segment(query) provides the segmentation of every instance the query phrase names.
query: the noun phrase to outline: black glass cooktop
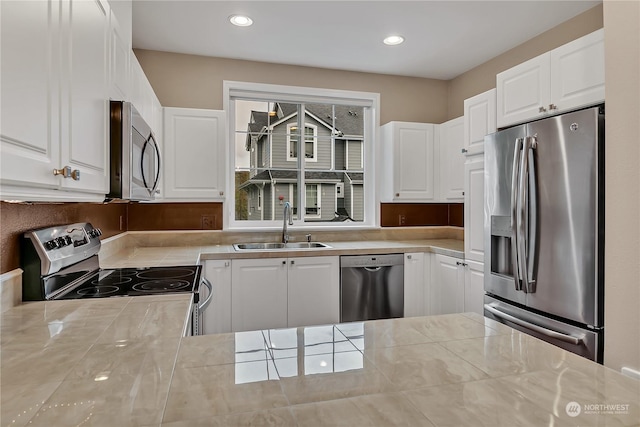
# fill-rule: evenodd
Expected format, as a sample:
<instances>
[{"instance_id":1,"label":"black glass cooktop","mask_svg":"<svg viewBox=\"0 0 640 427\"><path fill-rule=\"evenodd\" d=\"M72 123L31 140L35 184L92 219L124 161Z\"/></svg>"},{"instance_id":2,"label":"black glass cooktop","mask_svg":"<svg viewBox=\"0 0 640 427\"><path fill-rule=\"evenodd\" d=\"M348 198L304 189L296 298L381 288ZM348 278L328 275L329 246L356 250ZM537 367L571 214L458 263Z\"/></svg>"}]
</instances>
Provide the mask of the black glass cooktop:
<instances>
[{"instance_id":1,"label":"black glass cooktop","mask_svg":"<svg viewBox=\"0 0 640 427\"><path fill-rule=\"evenodd\" d=\"M118 296L135 296L174 293L187 293L197 291L202 266L176 266L168 267L132 268L118 269L100 269L92 276L64 294L56 297L55 299L71 299L98 298Z\"/></svg>"}]
</instances>

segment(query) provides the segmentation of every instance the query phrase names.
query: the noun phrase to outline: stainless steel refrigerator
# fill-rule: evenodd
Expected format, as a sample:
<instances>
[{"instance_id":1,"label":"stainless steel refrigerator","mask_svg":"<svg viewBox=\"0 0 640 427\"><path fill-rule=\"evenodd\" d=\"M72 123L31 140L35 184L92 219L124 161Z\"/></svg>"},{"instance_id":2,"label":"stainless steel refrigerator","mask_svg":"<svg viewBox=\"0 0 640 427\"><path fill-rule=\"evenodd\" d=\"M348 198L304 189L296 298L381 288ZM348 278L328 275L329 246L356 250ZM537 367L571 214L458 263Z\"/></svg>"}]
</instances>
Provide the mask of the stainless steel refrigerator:
<instances>
[{"instance_id":1,"label":"stainless steel refrigerator","mask_svg":"<svg viewBox=\"0 0 640 427\"><path fill-rule=\"evenodd\" d=\"M604 106L601 105L505 129L485 137L485 298L484 312L486 316L602 364L604 336L604 270Z\"/></svg>"}]
</instances>

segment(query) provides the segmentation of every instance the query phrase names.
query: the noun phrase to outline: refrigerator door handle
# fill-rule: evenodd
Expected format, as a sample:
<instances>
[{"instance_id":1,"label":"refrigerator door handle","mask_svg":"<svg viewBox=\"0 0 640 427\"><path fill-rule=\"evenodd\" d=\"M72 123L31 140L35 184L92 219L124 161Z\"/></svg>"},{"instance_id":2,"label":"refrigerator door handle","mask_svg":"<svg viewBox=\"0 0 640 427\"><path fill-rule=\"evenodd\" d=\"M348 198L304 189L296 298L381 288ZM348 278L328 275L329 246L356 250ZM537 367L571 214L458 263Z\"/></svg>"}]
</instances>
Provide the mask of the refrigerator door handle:
<instances>
[{"instance_id":1,"label":"refrigerator door handle","mask_svg":"<svg viewBox=\"0 0 640 427\"><path fill-rule=\"evenodd\" d=\"M535 259L537 251L537 181L535 159L534 151L537 147L537 134L528 138L525 147L524 156L531 157L528 161L528 167L526 171L525 184L525 214L528 214L528 230L525 229L527 240L527 257L524 263L526 273L524 285L527 293L535 293L536 289L535 264ZM527 181L529 185L528 192L526 186Z\"/></svg>"},{"instance_id":2,"label":"refrigerator door handle","mask_svg":"<svg viewBox=\"0 0 640 427\"><path fill-rule=\"evenodd\" d=\"M578 345L584 341L586 335L582 334L578 336L569 335L552 330L526 321L496 309L490 305L486 304L484 308L498 318L503 319L527 329L537 332L551 338L555 339L575 345Z\"/></svg>"},{"instance_id":3,"label":"refrigerator door handle","mask_svg":"<svg viewBox=\"0 0 640 427\"><path fill-rule=\"evenodd\" d=\"M518 192L517 234L517 247L518 257L519 275L521 279L521 287L524 292L528 293L533 289L530 284L528 271L529 259L528 249L529 219L529 189L530 169L529 156L530 152L533 148L534 137L527 136L524 139L520 164Z\"/></svg>"},{"instance_id":4,"label":"refrigerator door handle","mask_svg":"<svg viewBox=\"0 0 640 427\"><path fill-rule=\"evenodd\" d=\"M519 176L520 155L522 151L523 138L517 138L515 142L512 173L511 200L511 256L513 273L516 291L522 290L522 287L519 272L518 248L519 242L519 238L517 230L517 224Z\"/></svg>"}]
</instances>

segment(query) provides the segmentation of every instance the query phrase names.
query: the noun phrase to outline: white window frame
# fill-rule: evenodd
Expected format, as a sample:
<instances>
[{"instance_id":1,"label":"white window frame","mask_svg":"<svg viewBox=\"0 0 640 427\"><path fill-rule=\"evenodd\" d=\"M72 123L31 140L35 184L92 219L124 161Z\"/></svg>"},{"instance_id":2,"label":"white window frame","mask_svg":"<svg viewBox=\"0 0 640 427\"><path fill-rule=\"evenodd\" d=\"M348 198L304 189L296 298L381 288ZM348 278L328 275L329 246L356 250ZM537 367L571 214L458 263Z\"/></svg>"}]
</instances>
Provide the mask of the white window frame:
<instances>
[{"instance_id":1,"label":"white window frame","mask_svg":"<svg viewBox=\"0 0 640 427\"><path fill-rule=\"evenodd\" d=\"M364 107L365 125L363 136L367 143L363 145L364 191L364 221L343 223L335 222L304 222L304 216L299 215L290 229L304 231L339 229L368 229L380 227L376 175L376 153L378 149L380 119L379 114L380 97L378 93L304 87L232 81L223 81L223 107L227 114L227 163L226 196L223 212L223 229L235 231L278 230L282 229L282 222L277 220L267 221L235 220L235 100L257 100L286 102L303 104L308 103L321 103ZM306 189L303 172L299 182L297 200L304 200ZM304 162L299 162L299 168L304 171Z\"/></svg>"},{"instance_id":2,"label":"white window frame","mask_svg":"<svg viewBox=\"0 0 640 427\"><path fill-rule=\"evenodd\" d=\"M307 137L305 132L302 136L303 142L303 147L305 150L305 158L304 156L306 162L317 162L318 158L317 156L318 150L318 128L316 125L309 123L305 123L303 128L309 128L313 129L313 156L308 158L306 156L306 141ZM287 134L286 141L286 145L287 161L291 161L295 162L299 159L297 156L291 156L291 127L297 127L297 123L287 123L286 130Z\"/></svg>"}]
</instances>

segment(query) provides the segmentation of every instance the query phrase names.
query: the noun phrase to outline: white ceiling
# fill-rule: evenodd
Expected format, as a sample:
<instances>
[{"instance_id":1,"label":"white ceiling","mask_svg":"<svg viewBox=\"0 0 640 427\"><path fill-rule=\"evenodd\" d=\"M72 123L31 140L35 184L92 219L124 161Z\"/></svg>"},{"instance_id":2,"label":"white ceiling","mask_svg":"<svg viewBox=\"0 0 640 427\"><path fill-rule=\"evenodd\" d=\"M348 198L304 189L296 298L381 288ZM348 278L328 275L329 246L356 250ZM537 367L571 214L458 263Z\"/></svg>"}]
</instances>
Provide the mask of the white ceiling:
<instances>
[{"instance_id":1,"label":"white ceiling","mask_svg":"<svg viewBox=\"0 0 640 427\"><path fill-rule=\"evenodd\" d=\"M133 0L133 47L154 50L365 72L443 79L450 79L595 6L602 1L480 1L309 1L219 1ZM227 18L234 14L246 14L254 20L254 26L241 28L231 25ZM398 46L385 46L381 40L389 34L402 34L406 41Z\"/></svg>"}]
</instances>

